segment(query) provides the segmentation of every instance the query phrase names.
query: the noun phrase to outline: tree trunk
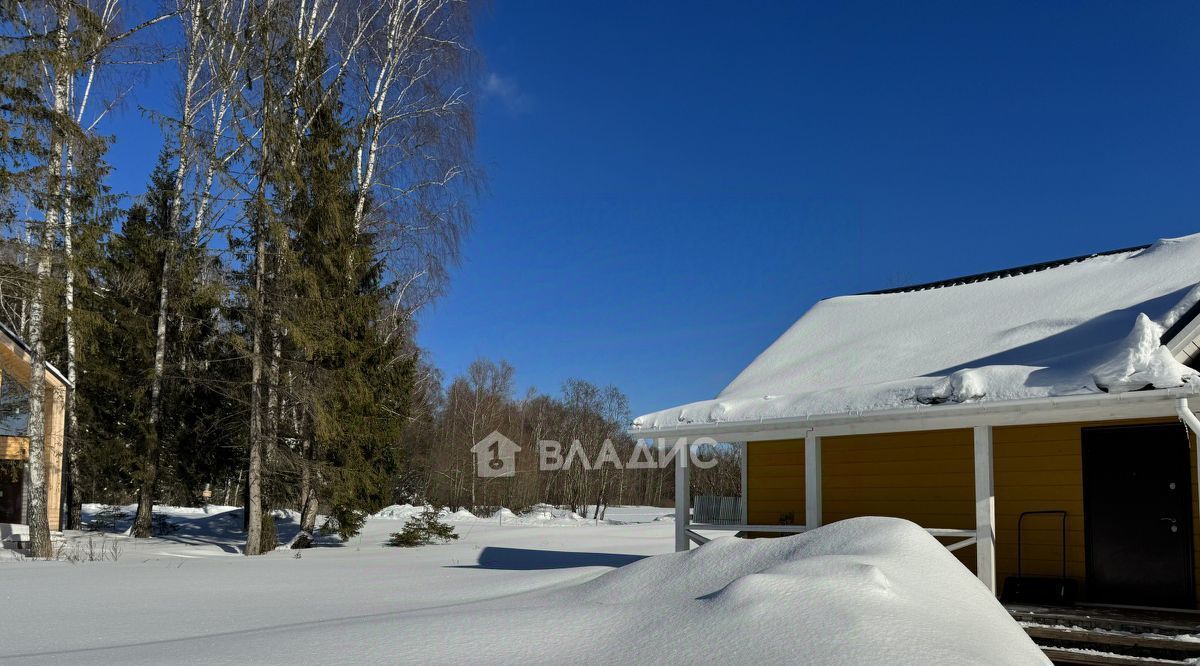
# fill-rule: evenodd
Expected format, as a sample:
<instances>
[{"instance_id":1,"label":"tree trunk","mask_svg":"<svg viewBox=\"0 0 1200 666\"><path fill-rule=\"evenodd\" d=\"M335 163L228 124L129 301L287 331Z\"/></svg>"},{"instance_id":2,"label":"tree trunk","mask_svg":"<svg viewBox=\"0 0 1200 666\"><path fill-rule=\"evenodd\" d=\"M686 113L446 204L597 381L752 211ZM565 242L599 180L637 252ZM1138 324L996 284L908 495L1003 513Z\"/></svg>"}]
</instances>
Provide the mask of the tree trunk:
<instances>
[{"instance_id":1,"label":"tree trunk","mask_svg":"<svg viewBox=\"0 0 1200 666\"><path fill-rule=\"evenodd\" d=\"M262 534L260 546L261 552L269 552L278 546L278 537L272 514L272 485L270 471L277 468L276 460L278 443L281 402L279 388L281 347L280 316L277 307L270 307L269 328L268 334L271 342L270 358L266 365L266 402L263 440L264 444L263 459L265 475L261 491L263 510ZM273 266L267 278L274 285L277 272Z\"/></svg>"},{"instance_id":2,"label":"tree trunk","mask_svg":"<svg viewBox=\"0 0 1200 666\"><path fill-rule=\"evenodd\" d=\"M315 444L312 439L311 429L307 428L307 419L293 416L297 433L302 437L301 458L301 474L300 497L301 508L300 531L290 544L292 549L302 549L310 547L313 541L318 507L317 480L314 476L313 469L313 462L316 458Z\"/></svg>"},{"instance_id":3,"label":"tree trunk","mask_svg":"<svg viewBox=\"0 0 1200 666\"><path fill-rule=\"evenodd\" d=\"M164 254L161 264L160 282L156 334L156 344L151 387L150 410L145 435L141 476L138 499L138 506L131 532L134 538L148 538L152 536L152 520L153 498L157 482L157 475L160 449L158 428L161 412L161 400L162 380L165 368L166 337L168 294L167 277L170 266L169 259L169 249Z\"/></svg>"},{"instance_id":4,"label":"tree trunk","mask_svg":"<svg viewBox=\"0 0 1200 666\"><path fill-rule=\"evenodd\" d=\"M290 544L292 549L304 549L310 547L314 538L318 501L310 462L306 457L302 462L300 495L302 503L300 525L300 531Z\"/></svg>"},{"instance_id":5,"label":"tree trunk","mask_svg":"<svg viewBox=\"0 0 1200 666\"><path fill-rule=\"evenodd\" d=\"M66 390L65 405L66 416L64 444L65 473L68 492L67 529L81 529L81 506L82 502L78 464L78 417L76 411L77 359L77 347L75 331L74 310L75 283L74 278L72 226L73 222L73 212L70 197L66 197L64 201L63 220L63 240L66 259L66 281L64 299L65 317L64 322L66 341L68 386ZM71 152L68 148L68 174L72 171Z\"/></svg>"},{"instance_id":6,"label":"tree trunk","mask_svg":"<svg viewBox=\"0 0 1200 666\"><path fill-rule=\"evenodd\" d=\"M46 286L50 276L50 246L53 242L53 229L56 225L52 214L47 211L37 267L35 292L31 301L29 324L30 334L29 343L33 350L33 366L31 371L29 407L30 413L28 426L29 446L29 478L30 484L28 525L29 523L31 551L34 557L47 558L52 556L48 518L47 473L45 456L46 434L45 409L46 374L45 347L43 336Z\"/></svg>"},{"instance_id":7,"label":"tree trunk","mask_svg":"<svg viewBox=\"0 0 1200 666\"><path fill-rule=\"evenodd\" d=\"M160 441L158 425L161 420L162 402L161 394L164 374L167 339L166 334L169 300L170 257L175 248L172 242L164 251L161 269L154 361L152 372L150 409L143 461L143 478L139 488L138 507L132 530L133 537L144 538L152 536L152 518L153 496L157 483L158 461L160 454ZM170 230L173 234L179 229L183 205L183 191L189 164L189 134L192 130L195 113L194 94L200 63L199 27L201 23L200 2L192 2L187 9L188 22L187 51L181 119L177 136L179 159L174 180Z\"/></svg>"},{"instance_id":8,"label":"tree trunk","mask_svg":"<svg viewBox=\"0 0 1200 666\"><path fill-rule=\"evenodd\" d=\"M51 251L54 245L59 220L57 199L60 194L62 162L64 144L60 130L52 129L50 151L47 163L47 195L50 201L45 210L44 224L38 249L34 291L30 306L28 343L34 352L29 390L29 474L30 484L28 521L32 556L46 559L52 556L48 516L45 405L46 370L44 324L48 282L50 278L52 263ZM52 90L52 107L59 118L66 114L66 103L70 73L65 64L69 44L67 31L70 18L70 4L65 0L56 0L55 7L57 24L55 28L58 58L54 71Z\"/></svg>"},{"instance_id":9,"label":"tree trunk","mask_svg":"<svg viewBox=\"0 0 1200 666\"><path fill-rule=\"evenodd\" d=\"M265 322L263 315L263 293L265 269L265 222L258 218L255 241L253 315L251 362L250 449L247 482L248 492L247 511L247 540L245 550L245 555L258 555L263 553L263 505L262 486L264 447L263 419L264 397L262 393L264 363L263 354L263 330Z\"/></svg>"},{"instance_id":10,"label":"tree trunk","mask_svg":"<svg viewBox=\"0 0 1200 666\"><path fill-rule=\"evenodd\" d=\"M262 495L260 543L259 544L261 554L275 550L278 546L278 536L271 505L269 493L263 491Z\"/></svg>"}]
</instances>

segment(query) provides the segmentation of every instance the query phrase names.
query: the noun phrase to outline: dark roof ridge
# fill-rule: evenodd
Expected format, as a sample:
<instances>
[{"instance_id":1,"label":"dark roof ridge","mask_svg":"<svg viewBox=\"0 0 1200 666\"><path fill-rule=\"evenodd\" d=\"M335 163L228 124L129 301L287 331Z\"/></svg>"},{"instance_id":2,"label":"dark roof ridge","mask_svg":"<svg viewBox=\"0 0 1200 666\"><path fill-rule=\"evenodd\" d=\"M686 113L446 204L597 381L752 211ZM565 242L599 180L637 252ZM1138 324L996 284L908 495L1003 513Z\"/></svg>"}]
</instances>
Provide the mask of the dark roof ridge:
<instances>
[{"instance_id":1,"label":"dark roof ridge","mask_svg":"<svg viewBox=\"0 0 1200 666\"><path fill-rule=\"evenodd\" d=\"M1099 257L1141 251L1151 247L1151 243L1137 246L1082 255L969 275L917 284L859 293L854 295L878 295L904 293L963 285L1026 274L1064 266Z\"/></svg>"}]
</instances>

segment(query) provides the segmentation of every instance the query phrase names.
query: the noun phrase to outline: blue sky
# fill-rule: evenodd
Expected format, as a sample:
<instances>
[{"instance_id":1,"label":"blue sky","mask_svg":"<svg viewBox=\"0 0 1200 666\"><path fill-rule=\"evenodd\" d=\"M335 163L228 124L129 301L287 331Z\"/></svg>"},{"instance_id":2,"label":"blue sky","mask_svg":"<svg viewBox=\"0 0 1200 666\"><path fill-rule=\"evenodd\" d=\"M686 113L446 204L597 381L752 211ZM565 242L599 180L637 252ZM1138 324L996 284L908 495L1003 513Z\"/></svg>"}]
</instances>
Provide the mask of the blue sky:
<instances>
[{"instance_id":1,"label":"blue sky","mask_svg":"<svg viewBox=\"0 0 1200 666\"><path fill-rule=\"evenodd\" d=\"M572 375L624 389L635 414L713 396L816 299L1131 245L1200 231L1200 3L1186 2L585 3L511 0L493 3L479 15L478 158L488 177L449 294L422 315L420 341L449 377L480 356L512 362L520 385L551 392ZM140 188L157 149L126 139L113 148L119 187ZM115 123L140 123L136 109L125 109Z\"/></svg>"}]
</instances>

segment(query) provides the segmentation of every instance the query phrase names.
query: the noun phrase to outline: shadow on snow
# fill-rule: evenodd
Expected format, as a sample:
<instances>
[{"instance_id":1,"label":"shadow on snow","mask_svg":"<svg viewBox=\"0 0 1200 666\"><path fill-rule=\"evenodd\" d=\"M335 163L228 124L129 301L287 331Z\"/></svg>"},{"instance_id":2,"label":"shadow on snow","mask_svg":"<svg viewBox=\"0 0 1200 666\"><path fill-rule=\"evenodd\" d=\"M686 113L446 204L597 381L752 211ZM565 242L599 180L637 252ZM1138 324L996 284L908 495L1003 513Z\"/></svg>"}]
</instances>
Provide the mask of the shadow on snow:
<instances>
[{"instance_id":1,"label":"shadow on snow","mask_svg":"<svg viewBox=\"0 0 1200 666\"><path fill-rule=\"evenodd\" d=\"M618 568L639 560L645 556L626 554L586 552L576 552L499 547L485 547L481 552L477 563L473 565L451 565L446 568L464 568L521 571L559 569L601 566Z\"/></svg>"}]
</instances>

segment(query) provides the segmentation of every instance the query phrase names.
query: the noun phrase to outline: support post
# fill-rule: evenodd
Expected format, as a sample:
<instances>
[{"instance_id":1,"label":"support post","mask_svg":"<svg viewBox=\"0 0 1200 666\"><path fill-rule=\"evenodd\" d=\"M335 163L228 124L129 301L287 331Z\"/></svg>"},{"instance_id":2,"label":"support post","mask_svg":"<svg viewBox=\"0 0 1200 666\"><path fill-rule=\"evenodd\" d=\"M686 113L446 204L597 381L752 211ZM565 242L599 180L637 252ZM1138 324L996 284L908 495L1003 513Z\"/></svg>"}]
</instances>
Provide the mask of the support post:
<instances>
[{"instance_id":1,"label":"support post","mask_svg":"<svg viewBox=\"0 0 1200 666\"><path fill-rule=\"evenodd\" d=\"M997 591L995 565L995 506L993 468L993 434L991 426L975 426L974 431L974 462L976 522L977 576L994 595Z\"/></svg>"},{"instance_id":2,"label":"support post","mask_svg":"<svg viewBox=\"0 0 1200 666\"><path fill-rule=\"evenodd\" d=\"M810 529L822 526L823 518L822 493L822 471L821 438L811 430L805 435L805 526Z\"/></svg>"},{"instance_id":3,"label":"support post","mask_svg":"<svg viewBox=\"0 0 1200 666\"><path fill-rule=\"evenodd\" d=\"M687 533L690 521L689 449L686 438L679 438L674 445L675 450L675 548L677 552L690 550L690 543Z\"/></svg>"},{"instance_id":4,"label":"support post","mask_svg":"<svg viewBox=\"0 0 1200 666\"><path fill-rule=\"evenodd\" d=\"M749 442L741 442L741 461L740 459L741 487L740 500L741 506L741 519L742 524L748 524L748 448Z\"/></svg>"}]
</instances>

